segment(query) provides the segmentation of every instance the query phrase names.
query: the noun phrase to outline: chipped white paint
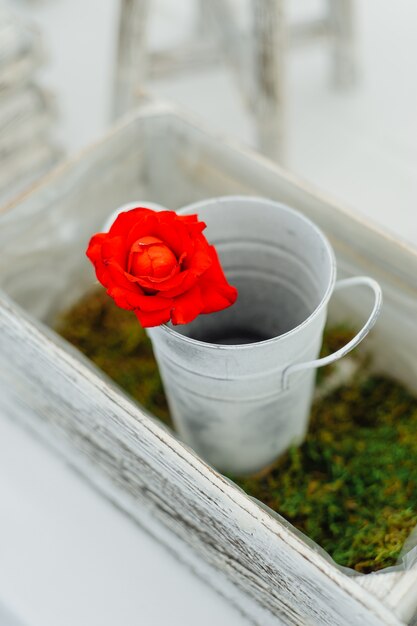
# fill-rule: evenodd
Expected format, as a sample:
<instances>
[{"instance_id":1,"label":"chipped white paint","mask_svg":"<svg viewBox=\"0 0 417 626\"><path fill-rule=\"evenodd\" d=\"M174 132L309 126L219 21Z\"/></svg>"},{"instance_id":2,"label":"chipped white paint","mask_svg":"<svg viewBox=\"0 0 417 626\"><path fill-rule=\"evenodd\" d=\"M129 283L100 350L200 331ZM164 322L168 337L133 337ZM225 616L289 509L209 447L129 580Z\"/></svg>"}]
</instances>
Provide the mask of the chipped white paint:
<instances>
[{"instance_id":1,"label":"chipped white paint","mask_svg":"<svg viewBox=\"0 0 417 626\"><path fill-rule=\"evenodd\" d=\"M0 295L0 408L49 441L63 456L138 523L159 526L158 536L216 586L219 579L208 573L218 569L227 582L221 588L256 624L337 624L399 625L410 619L416 606L417 569L355 578L346 575L294 533L289 525L270 514L210 468L119 391L75 350L44 326L93 282L93 273L83 255L89 236L101 225L111 209L139 196L174 208L205 197L229 193L245 193L268 196L294 206L316 221L331 239L343 276L367 272L382 284L385 304L379 323L369 337L378 367L391 371L416 389L417 359L409 347L417 342L417 256L415 251L377 231L265 159L211 135L165 106L149 107L118 126L104 140L52 174L30 194L6 209L0 228L0 286L8 295ZM341 296L332 313L335 319L346 312L364 320L370 304L366 298L350 303Z\"/></svg>"}]
</instances>

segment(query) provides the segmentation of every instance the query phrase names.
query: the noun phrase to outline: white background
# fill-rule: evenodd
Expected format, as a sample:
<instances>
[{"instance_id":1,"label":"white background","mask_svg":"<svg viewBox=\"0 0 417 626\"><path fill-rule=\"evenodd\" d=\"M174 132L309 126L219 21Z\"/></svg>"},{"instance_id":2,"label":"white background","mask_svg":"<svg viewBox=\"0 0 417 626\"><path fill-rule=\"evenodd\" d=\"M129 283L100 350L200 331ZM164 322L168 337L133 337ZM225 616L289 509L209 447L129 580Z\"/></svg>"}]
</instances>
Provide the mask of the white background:
<instances>
[{"instance_id":1,"label":"white background","mask_svg":"<svg viewBox=\"0 0 417 626\"><path fill-rule=\"evenodd\" d=\"M337 93L329 87L329 47L322 42L289 49L287 55L287 152L284 164L359 212L417 245L417 3L413 0L352 0L356 9L357 43L360 77L356 88L347 93ZM43 29L50 62L44 74L45 83L57 94L61 112L60 135L65 146L71 151L80 148L101 134L110 120L113 84L113 72L118 24L118 0L8 0L12 5L36 20ZM156 94L176 101L198 115L216 129L224 130L245 142L253 143L253 127L228 69L220 67L196 75L177 77L145 85ZM149 48L167 48L182 40L193 24L192 10L196 0L153 0L148 32ZM289 22L320 14L327 0L286 0L285 6ZM249 0L233 0L241 18Z\"/></svg>"}]
</instances>

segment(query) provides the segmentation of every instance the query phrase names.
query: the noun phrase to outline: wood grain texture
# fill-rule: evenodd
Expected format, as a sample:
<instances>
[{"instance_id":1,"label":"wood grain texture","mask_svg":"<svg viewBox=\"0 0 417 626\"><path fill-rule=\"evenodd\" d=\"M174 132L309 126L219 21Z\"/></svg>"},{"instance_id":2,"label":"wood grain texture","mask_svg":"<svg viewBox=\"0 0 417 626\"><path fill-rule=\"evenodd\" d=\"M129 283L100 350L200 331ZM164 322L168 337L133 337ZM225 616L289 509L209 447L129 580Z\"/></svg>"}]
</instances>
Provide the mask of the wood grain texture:
<instances>
[{"instance_id":1,"label":"wood grain texture","mask_svg":"<svg viewBox=\"0 0 417 626\"><path fill-rule=\"evenodd\" d=\"M282 160L284 149L283 143L284 135L285 70L287 49L286 40L287 32L284 14L284 0L252 0L253 24L254 33L253 38L254 53L253 74L254 91L253 96L253 103L257 133L257 144L261 152L276 161Z\"/></svg>"},{"instance_id":2,"label":"wood grain texture","mask_svg":"<svg viewBox=\"0 0 417 626\"><path fill-rule=\"evenodd\" d=\"M354 2L351 0L327 0L329 31L332 47L331 82L336 89L349 89L357 82L358 72L358 56L356 42L356 23Z\"/></svg>"},{"instance_id":3,"label":"wood grain texture","mask_svg":"<svg viewBox=\"0 0 417 626\"><path fill-rule=\"evenodd\" d=\"M149 0L121 0L120 5L119 26L114 93L114 117L117 118L138 105L140 98L140 93L144 86L147 75L148 66L147 39L147 27L150 4Z\"/></svg>"},{"instance_id":4,"label":"wood grain texture","mask_svg":"<svg viewBox=\"0 0 417 626\"><path fill-rule=\"evenodd\" d=\"M30 314L26 314L4 294L0 299L0 410L47 438L80 472L142 525L158 524L160 539L185 558L214 586L220 586L213 571L221 571L224 590L256 624L400 624L410 618L415 608L416 568L397 576L362 577L359 584L310 547L282 521L274 517L217 474L119 392L95 368L37 320L48 321L88 286L94 278L83 253L88 239L115 206L134 199L152 200L173 207L202 198L227 193L251 193L278 199L300 209L322 226L332 240L343 275L368 273L382 282L386 304L372 343L379 366L395 366L398 376L409 382L417 380L417 359L408 348L417 338L415 320L417 296L417 254L383 235L267 160L208 133L166 106L149 106L118 125L104 140L56 171L28 195L6 209L0 223L0 287ZM357 297L353 302L335 301L333 316L347 310L360 318L370 305Z\"/></svg>"},{"instance_id":5,"label":"wood grain texture","mask_svg":"<svg viewBox=\"0 0 417 626\"><path fill-rule=\"evenodd\" d=\"M238 9L243 8L228 0L195 0L198 27L189 40L171 49L155 52L149 49L147 38L151 5L149 0L121 0L115 88L114 95L116 117L130 109L141 101L149 79L184 72L191 72L226 62L230 67L245 105L253 115L256 131L258 150L270 158L282 163L285 154L285 113L288 97L286 82L287 53L289 46L302 45L319 41L325 45L330 41L329 52L332 84L338 88L351 87L355 82L357 71L357 59L353 0L326 0L322 17L291 24L285 10L289 0L249 0L250 25L248 29L240 28Z\"/></svg>"},{"instance_id":6,"label":"wood grain texture","mask_svg":"<svg viewBox=\"0 0 417 626\"><path fill-rule=\"evenodd\" d=\"M57 162L60 152L50 135L55 115L51 97L36 83L36 71L43 61L43 50L41 33L32 25L8 9L4 2L0 7L0 204L25 189Z\"/></svg>"}]
</instances>

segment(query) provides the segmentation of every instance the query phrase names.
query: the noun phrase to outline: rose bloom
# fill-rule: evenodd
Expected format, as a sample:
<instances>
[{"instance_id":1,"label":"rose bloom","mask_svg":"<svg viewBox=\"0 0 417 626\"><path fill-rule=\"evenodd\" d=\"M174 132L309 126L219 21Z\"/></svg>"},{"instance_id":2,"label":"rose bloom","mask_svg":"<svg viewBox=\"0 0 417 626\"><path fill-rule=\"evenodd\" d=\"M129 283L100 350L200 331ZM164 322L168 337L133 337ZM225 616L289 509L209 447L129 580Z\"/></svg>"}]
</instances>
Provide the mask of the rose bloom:
<instances>
[{"instance_id":1,"label":"rose bloom","mask_svg":"<svg viewBox=\"0 0 417 626\"><path fill-rule=\"evenodd\" d=\"M210 313L222 310L233 304L237 297L237 290L228 283L222 270L215 247L210 245L202 232L206 227L205 223L198 221L197 215L178 215L173 211L156 211L146 208L138 207L118 215L108 233L98 233L91 238L86 254L94 265L97 278L118 306L124 309L133 310L143 327L157 326L171 320L173 324L186 324L202 313Z\"/></svg>"}]
</instances>

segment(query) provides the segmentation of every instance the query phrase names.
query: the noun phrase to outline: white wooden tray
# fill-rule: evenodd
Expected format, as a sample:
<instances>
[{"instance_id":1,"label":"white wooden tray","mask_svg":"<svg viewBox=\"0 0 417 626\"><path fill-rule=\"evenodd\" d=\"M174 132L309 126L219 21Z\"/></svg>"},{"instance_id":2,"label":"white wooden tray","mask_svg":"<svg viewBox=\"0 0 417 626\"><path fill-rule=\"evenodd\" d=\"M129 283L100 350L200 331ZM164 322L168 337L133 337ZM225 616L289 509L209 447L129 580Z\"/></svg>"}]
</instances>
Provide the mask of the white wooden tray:
<instances>
[{"instance_id":1,"label":"white wooden tray","mask_svg":"<svg viewBox=\"0 0 417 626\"><path fill-rule=\"evenodd\" d=\"M105 495L156 536L246 613L256 624L325 624L396 625L408 623L417 607L417 569L352 577L347 575L207 465L115 387L99 370L47 327L58 313L84 292L95 279L84 253L90 234L98 230L111 210L127 201L141 197L173 208L206 197L231 193L247 193L275 198L305 212L325 230L335 248L341 275L368 273L380 281L384 291L384 312L369 340L377 367L394 374L417 391L417 323L417 252L359 219L265 159L206 132L165 105L151 105L114 128L103 140L45 178L33 191L5 208L0 220L0 411L40 435ZM341 312L362 320L371 305L365 298L346 303L339 295L331 313L336 318Z\"/></svg>"}]
</instances>

